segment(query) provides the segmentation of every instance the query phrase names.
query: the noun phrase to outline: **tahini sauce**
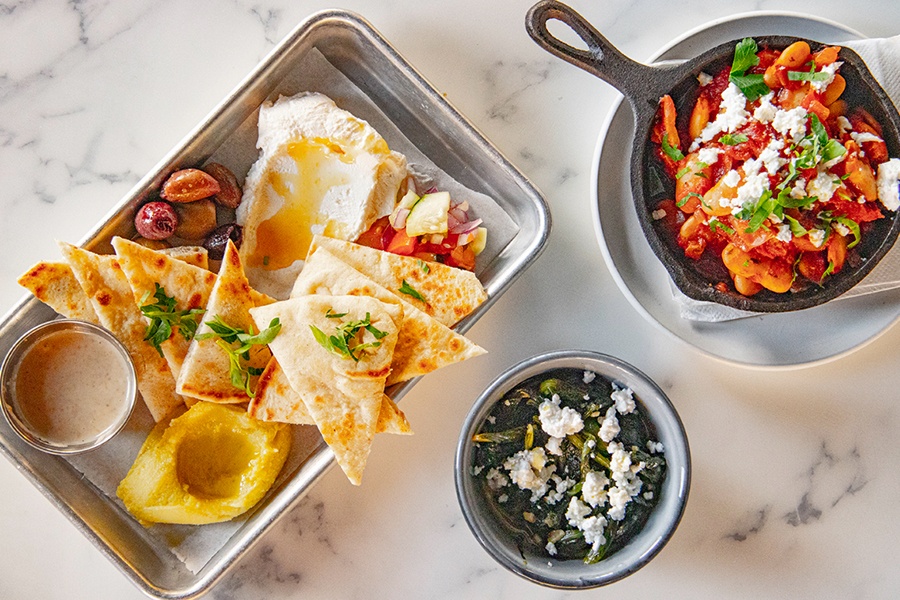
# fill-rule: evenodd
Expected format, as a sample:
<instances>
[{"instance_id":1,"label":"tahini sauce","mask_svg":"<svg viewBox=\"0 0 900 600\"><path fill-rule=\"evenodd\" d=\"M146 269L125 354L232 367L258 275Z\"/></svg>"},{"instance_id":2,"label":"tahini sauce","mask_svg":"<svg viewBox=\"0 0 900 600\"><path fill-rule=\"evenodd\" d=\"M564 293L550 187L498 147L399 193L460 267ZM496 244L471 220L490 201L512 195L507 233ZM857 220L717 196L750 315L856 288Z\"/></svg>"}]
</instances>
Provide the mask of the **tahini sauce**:
<instances>
[{"instance_id":1,"label":"tahini sauce","mask_svg":"<svg viewBox=\"0 0 900 600\"><path fill-rule=\"evenodd\" d=\"M128 406L128 387L127 364L116 348L104 339L77 331L63 331L49 334L26 351L20 362L15 376L16 396L21 417L29 424L33 433L48 442L63 445L76 445L92 441L110 427L119 422Z\"/></svg>"}]
</instances>

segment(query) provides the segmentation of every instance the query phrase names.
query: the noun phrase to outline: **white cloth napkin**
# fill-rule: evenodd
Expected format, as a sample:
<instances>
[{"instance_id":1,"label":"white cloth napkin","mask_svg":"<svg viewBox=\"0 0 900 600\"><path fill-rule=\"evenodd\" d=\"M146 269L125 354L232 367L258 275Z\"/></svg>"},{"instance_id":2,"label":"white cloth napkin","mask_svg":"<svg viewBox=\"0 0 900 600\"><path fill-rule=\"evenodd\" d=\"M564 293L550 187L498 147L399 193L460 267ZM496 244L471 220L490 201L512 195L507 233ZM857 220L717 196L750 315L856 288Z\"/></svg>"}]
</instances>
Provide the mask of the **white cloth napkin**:
<instances>
[{"instance_id":1,"label":"white cloth napkin","mask_svg":"<svg viewBox=\"0 0 900 600\"><path fill-rule=\"evenodd\" d=\"M857 40L840 44L855 51L865 62L870 71L896 106L900 109L900 35L889 38L884 38ZM900 287L900 242L892 248L862 281L834 301L892 289ZM707 322L718 322L732 320L762 314L753 312L742 311L715 303L695 300L684 295L670 280L673 295L679 306L681 317L687 320Z\"/></svg>"}]
</instances>

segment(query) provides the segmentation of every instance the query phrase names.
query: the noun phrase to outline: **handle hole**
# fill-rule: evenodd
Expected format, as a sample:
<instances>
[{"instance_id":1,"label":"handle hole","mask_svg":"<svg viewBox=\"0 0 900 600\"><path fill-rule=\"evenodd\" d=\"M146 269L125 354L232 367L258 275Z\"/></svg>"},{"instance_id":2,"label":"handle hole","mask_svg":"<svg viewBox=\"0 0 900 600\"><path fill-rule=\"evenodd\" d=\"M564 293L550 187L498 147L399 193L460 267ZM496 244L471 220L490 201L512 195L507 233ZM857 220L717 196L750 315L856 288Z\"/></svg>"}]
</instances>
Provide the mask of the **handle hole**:
<instances>
[{"instance_id":1,"label":"handle hole","mask_svg":"<svg viewBox=\"0 0 900 600\"><path fill-rule=\"evenodd\" d=\"M589 51L587 44L577 35L573 29L564 23L556 19L551 19L546 22L547 29L552 36L564 43L574 48L585 52Z\"/></svg>"}]
</instances>

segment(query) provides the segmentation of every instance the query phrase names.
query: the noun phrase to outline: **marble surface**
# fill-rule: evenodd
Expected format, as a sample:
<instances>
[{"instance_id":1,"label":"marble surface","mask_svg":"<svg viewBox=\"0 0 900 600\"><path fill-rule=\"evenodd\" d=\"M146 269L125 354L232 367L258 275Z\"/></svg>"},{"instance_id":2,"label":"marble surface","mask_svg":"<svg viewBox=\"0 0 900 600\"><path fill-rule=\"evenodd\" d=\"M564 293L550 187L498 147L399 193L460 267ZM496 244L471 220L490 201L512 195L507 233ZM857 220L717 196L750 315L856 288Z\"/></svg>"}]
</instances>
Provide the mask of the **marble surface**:
<instances>
[{"instance_id":1,"label":"marble surface","mask_svg":"<svg viewBox=\"0 0 900 600\"><path fill-rule=\"evenodd\" d=\"M401 403L417 435L378 439L361 488L353 488L335 468L252 549L210 593L209 598L565 598L573 594L536 587L501 569L479 546L462 520L453 489L453 457L458 431L471 402L496 373L521 359L552 348L588 348L616 355L646 372L664 388L681 414L690 438L695 471L685 519L667 547L646 567L625 581L578 597L685 598L891 598L900 587L895 541L900 538L900 410L895 399L900 380L895 358L900 336L897 326L850 355L828 364L797 370L751 370L706 357L646 321L624 298L600 256L589 215L592 157L598 131L616 95L608 85L542 52L525 34L522 21L531 1L347 0L341 5L363 15L546 194L555 224L545 253L469 333L490 355L425 377ZM57 257L54 239L76 242L282 38L309 14L332 3L309 0L132 0L10 0L0 4L0 313L5 313L23 296L14 279L36 260ZM0 538L0 598L139 598L143 597L10 463L0 460ZM698 2L572 0L572 4L633 58L646 58L673 37L710 20L738 12L764 10L812 11L875 37L900 33L900 15L893 0L849 3L833 0Z\"/></svg>"}]
</instances>

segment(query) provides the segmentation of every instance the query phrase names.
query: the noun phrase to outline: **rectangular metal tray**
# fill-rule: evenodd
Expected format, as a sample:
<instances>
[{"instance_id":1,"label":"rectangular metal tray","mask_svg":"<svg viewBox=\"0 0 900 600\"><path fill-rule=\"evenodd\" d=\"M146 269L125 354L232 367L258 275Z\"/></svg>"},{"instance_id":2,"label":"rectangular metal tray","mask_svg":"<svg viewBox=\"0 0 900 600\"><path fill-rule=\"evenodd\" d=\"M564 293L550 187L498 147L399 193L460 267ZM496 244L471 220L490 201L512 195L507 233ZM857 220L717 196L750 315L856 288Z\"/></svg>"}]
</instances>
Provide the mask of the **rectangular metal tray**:
<instances>
[{"instance_id":1,"label":"rectangular metal tray","mask_svg":"<svg viewBox=\"0 0 900 600\"><path fill-rule=\"evenodd\" d=\"M316 48L333 66L360 88L420 151L460 183L491 196L519 226L518 234L487 264L480 267L478 273L488 293L488 300L456 327L462 333L472 326L542 251L551 227L548 208L540 192L361 17L347 11L329 10L314 14L298 26L211 114L134 187L102 223L85 238L83 246L101 252L110 252L108 241L115 234L130 234L132 216L137 206L177 167L202 164L252 115L263 101L280 93L290 95L303 90L283 89L294 64ZM300 499L333 463L333 455L324 443L277 489L273 490L215 556L198 573L192 573L169 551L144 534L142 526L118 505L83 478L65 459L37 451L20 440L4 421L0 419L0 450L76 527L136 585L149 596L161 598L195 598L209 590L276 520ZM26 297L0 323L0 358L5 357L13 343L30 328L58 315L33 297ZM415 384L415 380L393 387L390 394L397 400Z\"/></svg>"}]
</instances>

